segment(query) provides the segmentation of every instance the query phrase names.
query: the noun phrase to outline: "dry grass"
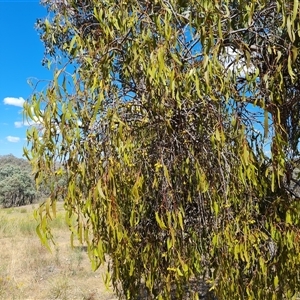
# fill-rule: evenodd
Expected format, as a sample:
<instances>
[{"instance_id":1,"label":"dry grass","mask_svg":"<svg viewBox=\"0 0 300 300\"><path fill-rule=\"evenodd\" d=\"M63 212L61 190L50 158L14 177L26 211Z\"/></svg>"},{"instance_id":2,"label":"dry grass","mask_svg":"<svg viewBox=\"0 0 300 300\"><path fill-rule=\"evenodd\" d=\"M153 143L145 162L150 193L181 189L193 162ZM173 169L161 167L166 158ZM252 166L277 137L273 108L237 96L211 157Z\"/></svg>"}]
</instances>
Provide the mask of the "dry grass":
<instances>
[{"instance_id":1,"label":"dry grass","mask_svg":"<svg viewBox=\"0 0 300 300\"><path fill-rule=\"evenodd\" d=\"M0 268L0 299L36 299L40 300L45 299L49 300L54 299L111 300L116 299L111 290L107 290L103 282L103 276L106 270L103 268L93 272L87 255L81 246L71 250L70 243L70 233L64 222L64 215L62 209L58 214L58 219L53 223L56 245L51 254L40 242L35 232L36 222L32 216L33 210L32 205L20 208L6 209L0 209L0 249L1 253Z\"/></svg>"}]
</instances>

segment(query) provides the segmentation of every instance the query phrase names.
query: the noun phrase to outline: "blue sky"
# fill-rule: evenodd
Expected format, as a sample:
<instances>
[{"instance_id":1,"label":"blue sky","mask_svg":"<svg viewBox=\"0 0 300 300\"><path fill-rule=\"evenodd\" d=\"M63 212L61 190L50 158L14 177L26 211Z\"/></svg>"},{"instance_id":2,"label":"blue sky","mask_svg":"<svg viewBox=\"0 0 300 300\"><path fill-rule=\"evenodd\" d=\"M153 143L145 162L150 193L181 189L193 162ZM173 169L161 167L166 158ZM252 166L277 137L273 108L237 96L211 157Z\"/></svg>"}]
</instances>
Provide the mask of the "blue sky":
<instances>
[{"instance_id":1,"label":"blue sky","mask_svg":"<svg viewBox=\"0 0 300 300\"><path fill-rule=\"evenodd\" d=\"M33 91L27 82L30 78L45 79L51 79L51 74L41 63L44 51L43 43L40 41L38 33L35 29L34 25L37 19L46 17L47 13L46 9L40 5L38 0L29 0L25 1L17 0L0 0L0 155L11 154L21 158L23 153L23 148L26 144L26 130L28 127L26 123L23 119L22 110L22 102L30 97Z\"/></svg>"}]
</instances>

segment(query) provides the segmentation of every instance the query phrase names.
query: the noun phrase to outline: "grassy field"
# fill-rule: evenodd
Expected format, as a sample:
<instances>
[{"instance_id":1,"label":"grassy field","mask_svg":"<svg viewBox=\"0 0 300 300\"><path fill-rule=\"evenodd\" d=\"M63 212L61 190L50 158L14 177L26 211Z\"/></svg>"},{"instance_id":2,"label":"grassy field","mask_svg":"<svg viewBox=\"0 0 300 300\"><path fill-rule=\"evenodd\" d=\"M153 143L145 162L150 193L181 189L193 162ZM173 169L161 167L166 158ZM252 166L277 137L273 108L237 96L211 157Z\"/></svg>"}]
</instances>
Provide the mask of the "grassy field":
<instances>
[{"instance_id":1,"label":"grassy field","mask_svg":"<svg viewBox=\"0 0 300 300\"><path fill-rule=\"evenodd\" d=\"M70 248L70 233L64 221L64 214L62 209L59 210L58 217L53 223L56 245L51 253L41 244L39 239L36 234L35 229L37 224L33 217L33 213L34 205L16 208L4 209L0 209L0 251L1 255L0 266L0 299L36 299L40 300L45 299L55 299L112 300L116 299L112 291L107 289L103 282L104 268L93 272L90 265L87 255L81 247Z\"/></svg>"}]
</instances>

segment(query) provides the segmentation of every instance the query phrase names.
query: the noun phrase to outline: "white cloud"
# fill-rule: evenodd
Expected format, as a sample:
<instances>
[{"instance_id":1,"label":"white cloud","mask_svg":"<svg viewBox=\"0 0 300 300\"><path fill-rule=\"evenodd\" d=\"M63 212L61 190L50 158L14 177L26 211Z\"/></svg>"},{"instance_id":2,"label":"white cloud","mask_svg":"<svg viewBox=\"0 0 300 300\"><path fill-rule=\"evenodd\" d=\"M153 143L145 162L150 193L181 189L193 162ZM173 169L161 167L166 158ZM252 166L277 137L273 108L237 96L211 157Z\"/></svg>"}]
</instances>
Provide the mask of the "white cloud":
<instances>
[{"instance_id":1,"label":"white cloud","mask_svg":"<svg viewBox=\"0 0 300 300\"><path fill-rule=\"evenodd\" d=\"M238 50L230 46L226 47L225 47L225 51L220 58L220 60L224 65L226 69L236 73L236 74L241 77L245 77L247 73L248 74L255 73L255 67L251 61L250 62L248 66L245 57L245 55ZM256 52L254 51L249 55L251 55L251 59L256 57L260 55Z\"/></svg>"},{"instance_id":2,"label":"white cloud","mask_svg":"<svg viewBox=\"0 0 300 300\"><path fill-rule=\"evenodd\" d=\"M6 138L8 142L16 143L20 141L20 138L18 137L11 136L7 136Z\"/></svg>"},{"instance_id":3,"label":"white cloud","mask_svg":"<svg viewBox=\"0 0 300 300\"><path fill-rule=\"evenodd\" d=\"M36 121L38 120L34 121L30 121L24 120L26 121L18 121L14 122L14 126L17 128L20 128L26 126L32 126L36 125L36 126L41 124L41 122ZM37 119L35 116L34 119Z\"/></svg>"},{"instance_id":4,"label":"white cloud","mask_svg":"<svg viewBox=\"0 0 300 300\"><path fill-rule=\"evenodd\" d=\"M3 103L7 105L11 105L19 107L23 107L25 100L21 97L17 98L11 97L6 97L5 99L4 97Z\"/></svg>"},{"instance_id":5,"label":"white cloud","mask_svg":"<svg viewBox=\"0 0 300 300\"><path fill-rule=\"evenodd\" d=\"M16 128L20 128L26 125L24 125L24 122L17 121L15 122L14 123L14 124Z\"/></svg>"}]
</instances>

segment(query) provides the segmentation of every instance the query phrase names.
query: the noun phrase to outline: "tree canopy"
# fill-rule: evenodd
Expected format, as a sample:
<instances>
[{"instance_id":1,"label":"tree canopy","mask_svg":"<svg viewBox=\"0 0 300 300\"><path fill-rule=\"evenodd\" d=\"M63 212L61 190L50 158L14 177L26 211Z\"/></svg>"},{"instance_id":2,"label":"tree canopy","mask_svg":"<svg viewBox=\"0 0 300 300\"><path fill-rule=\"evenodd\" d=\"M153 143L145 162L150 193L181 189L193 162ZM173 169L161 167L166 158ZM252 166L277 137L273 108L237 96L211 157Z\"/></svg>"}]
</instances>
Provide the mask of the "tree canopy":
<instances>
[{"instance_id":1,"label":"tree canopy","mask_svg":"<svg viewBox=\"0 0 300 300\"><path fill-rule=\"evenodd\" d=\"M39 195L37 191L35 186L34 179L31 173L31 166L26 160L17 158L12 155L7 155L3 156L0 156L0 204L4 207L19 206L32 203L37 200Z\"/></svg>"},{"instance_id":2,"label":"tree canopy","mask_svg":"<svg viewBox=\"0 0 300 300\"><path fill-rule=\"evenodd\" d=\"M41 120L42 128L32 127L27 134L29 143L24 152L33 165L37 183L43 183L52 176L68 178L65 186L52 185L51 196L37 212L40 223L38 232L45 244L52 235L47 221L55 215L55 200L63 196L73 236L86 243L94 270L107 260L113 286L120 298L137 299L143 289L149 299L177 299L200 297L192 283L206 281L218 299L292 299L300 290L299 196L290 186L299 155L299 83L300 11L298 1L252 0L213 1L203 0L158 0L154 1L116 0L42 0L49 12L48 17L36 23L45 47L44 64L53 69L53 80L43 92L36 91L25 107L27 118ZM76 215L75 227L71 220Z\"/></svg>"}]
</instances>

